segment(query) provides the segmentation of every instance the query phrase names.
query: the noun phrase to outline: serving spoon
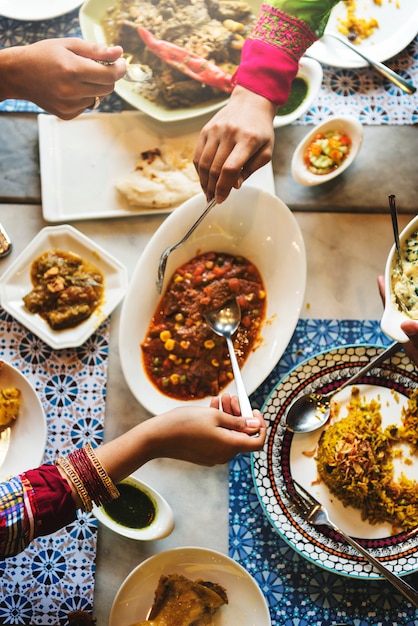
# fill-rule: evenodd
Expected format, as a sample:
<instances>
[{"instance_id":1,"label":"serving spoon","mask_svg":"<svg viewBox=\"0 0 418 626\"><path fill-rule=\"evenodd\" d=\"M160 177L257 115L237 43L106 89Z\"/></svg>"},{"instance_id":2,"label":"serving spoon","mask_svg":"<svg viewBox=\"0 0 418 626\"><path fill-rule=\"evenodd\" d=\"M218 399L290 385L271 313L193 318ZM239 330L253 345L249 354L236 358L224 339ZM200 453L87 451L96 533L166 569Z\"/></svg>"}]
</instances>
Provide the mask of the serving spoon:
<instances>
[{"instance_id":1,"label":"serving spoon","mask_svg":"<svg viewBox=\"0 0 418 626\"><path fill-rule=\"evenodd\" d=\"M392 344L359 370L357 373L348 379L338 387L330 392L324 394L312 392L304 394L298 398L291 404L286 413L285 420L286 429L294 433L307 433L315 431L324 425L329 418L331 401L332 397L338 392L357 381L357 380L374 367L383 362L402 348L402 343L396 342Z\"/></svg>"},{"instance_id":2,"label":"serving spoon","mask_svg":"<svg viewBox=\"0 0 418 626\"><path fill-rule=\"evenodd\" d=\"M167 263L169 255L186 241L195 230L212 208L216 203L216 201L213 197L208 203L203 211L182 238L174 244L169 246L161 253L158 265L156 284L158 292L161 294L162 290Z\"/></svg>"},{"instance_id":3,"label":"serving spoon","mask_svg":"<svg viewBox=\"0 0 418 626\"><path fill-rule=\"evenodd\" d=\"M212 330L218 335L224 337L227 343L229 354L234 375L241 412L242 416L251 418L253 414L251 405L244 384L231 337L237 330L241 320L241 310L236 298L232 298L220 307L205 313L205 319Z\"/></svg>"},{"instance_id":4,"label":"serving spoon","mask_svg":"<svg viewBox=\"0 0 418 626\"><path fill-rule=\"evenodd\" d=\"M387 66L379 62L373 60L368 57L342 37L338 35L327 32L323 36L335 38L336 39L362 58L379 73L385 77L385 78L393 83L404 92L410 95L416 92L416 87L401 77Z\"/></svg>"}]
</instances>

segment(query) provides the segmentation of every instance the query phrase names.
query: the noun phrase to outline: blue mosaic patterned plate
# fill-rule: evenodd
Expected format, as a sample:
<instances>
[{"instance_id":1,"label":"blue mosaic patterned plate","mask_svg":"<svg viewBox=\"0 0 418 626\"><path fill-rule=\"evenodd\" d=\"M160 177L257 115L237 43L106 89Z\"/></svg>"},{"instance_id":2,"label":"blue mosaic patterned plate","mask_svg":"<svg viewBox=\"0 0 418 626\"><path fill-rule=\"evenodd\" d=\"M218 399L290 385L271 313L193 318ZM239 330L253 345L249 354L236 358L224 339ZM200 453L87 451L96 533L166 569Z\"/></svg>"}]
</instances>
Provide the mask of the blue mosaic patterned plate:
<instances>
[{"instance_id":1,"label":"blue mosaic patterned plate","mask_svg":"<svg viewBox=\"0 0 418 626\"><path fill-rule=\"evenodd\" d=\"M364 558L342 541L336 533L329 529L313 527L303 520L294 509L289 492L293 492L292 475L326 506L333 521L349 534L356 537L368 551L381 560L390 570L399 575L415 572L418 568L418 529L393 535L390 526L383 524L373 525L361 520L360 512L353 508L346 508L333 496L323 484L316 484L317 474L314 453L321 431L304 435L294 435L285 428L283 416L294 399L305 392L335 389L381 350L377 346L347 346L319 354L297 366L279 382L267 399L263 407L264 417L267 423L268 435L263 449L252 456L252 472L257 494L267 518L283 539L305 558L319 566L332 572L356 578L374 579L380 577ZM382 366L374 369L356 384L367 399L378 398L381 404L382 421L384 425L400 421L401 407L406 404L409 391L418 385L418 374L406 355L401 351ZM418 478L418 464L415 460L411 465L402 464L402 471L412 478ZM344 405L349 399L351 386L334 397L342 404L341 416L345 416Z\"/></svg>"}]
</instances>

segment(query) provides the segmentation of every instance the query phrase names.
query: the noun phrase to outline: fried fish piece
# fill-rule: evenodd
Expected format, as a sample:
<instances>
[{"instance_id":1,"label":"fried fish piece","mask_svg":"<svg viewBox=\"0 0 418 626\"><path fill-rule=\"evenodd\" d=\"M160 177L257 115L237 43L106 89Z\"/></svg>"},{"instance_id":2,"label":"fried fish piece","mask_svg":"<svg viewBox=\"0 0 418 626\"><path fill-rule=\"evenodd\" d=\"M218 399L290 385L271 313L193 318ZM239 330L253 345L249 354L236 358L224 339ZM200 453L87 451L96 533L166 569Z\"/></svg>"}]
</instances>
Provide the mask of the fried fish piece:
<instances>
[{"instance_id":1,"label":"fried fish piece","mask_svg":"<svg viewBox=\"0 0 418 626\"><path fill-rule=\"evenodd\" d=\"M155 594L154 602L148 620L136 623L131 626L213 626L213 617L220 607L228 603L227 591L219 584L199 579L193 581L184 576L177 574L161 575Z\"/></svg>"},{"instance_id":2,"label":"fried fish piece","mask_svg":"<svg viewBox=\"0 0 418 626\"><path fill-rule=\"evenodd\" d=\"M21 393L19 389L12 387L0 390L0 432L9 426L17 419L20 409Z\"/></svg>"}]
</instances>

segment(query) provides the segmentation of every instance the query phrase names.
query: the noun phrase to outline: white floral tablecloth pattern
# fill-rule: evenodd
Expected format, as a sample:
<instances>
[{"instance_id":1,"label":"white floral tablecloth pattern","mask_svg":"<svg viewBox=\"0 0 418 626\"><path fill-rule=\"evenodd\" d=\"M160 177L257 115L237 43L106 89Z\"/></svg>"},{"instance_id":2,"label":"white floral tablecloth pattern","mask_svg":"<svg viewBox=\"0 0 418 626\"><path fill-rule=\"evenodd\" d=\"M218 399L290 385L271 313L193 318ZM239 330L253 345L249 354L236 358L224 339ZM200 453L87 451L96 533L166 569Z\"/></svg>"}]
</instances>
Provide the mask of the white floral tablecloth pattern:
<instances>
[{"instance_id":1,"label":"white floral tablecloth pattern","mask_svg":"<svg viewBox=\"0 0 418 626\"><path fill-rule=\"evenodd\" d=\"M0 358L18 369L32 383L40 398L47 418L47 444L43 462L52 462L58 455L82 446L89 441L95 447L103 441L108 355L109 319L79 348L54 351L0 308ZM71 610L83 610L92 612L93 601L97 532L97 520L90 514L79 513L77 521L60 531L49 536L37 539L22 554L0 562L0 624L51 625L67 624L66 617Z\"/></svg>"}]
</instances>

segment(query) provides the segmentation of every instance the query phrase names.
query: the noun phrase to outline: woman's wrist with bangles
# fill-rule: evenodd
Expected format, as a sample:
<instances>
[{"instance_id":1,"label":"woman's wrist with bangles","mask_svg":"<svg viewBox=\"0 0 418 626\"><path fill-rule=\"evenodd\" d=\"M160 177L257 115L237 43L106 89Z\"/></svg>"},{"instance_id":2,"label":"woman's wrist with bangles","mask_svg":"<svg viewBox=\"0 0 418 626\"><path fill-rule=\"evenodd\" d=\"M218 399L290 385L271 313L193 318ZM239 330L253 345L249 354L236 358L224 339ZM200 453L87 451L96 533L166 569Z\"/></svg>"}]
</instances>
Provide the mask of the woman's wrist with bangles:
<instances>
[{"instance_id":1,"label":"woman's wrist with bangles","mask_svg":"<svg viewBox=\"0 0 418 626\"><path fill-rule=\"evenodd\" d=\"M93 504L100 506L120 496L119 492L99 460L92 446L89 443L82 448L77 449L66 456L60 457L54 462L65 474L71 482L83 509L88 512L92 510Z\"/></svg>"}]
</instances>

